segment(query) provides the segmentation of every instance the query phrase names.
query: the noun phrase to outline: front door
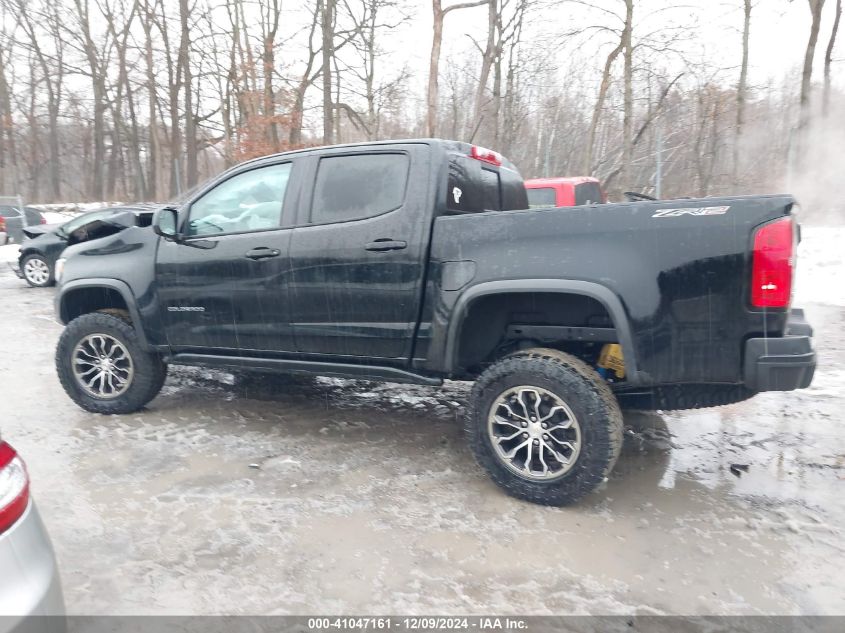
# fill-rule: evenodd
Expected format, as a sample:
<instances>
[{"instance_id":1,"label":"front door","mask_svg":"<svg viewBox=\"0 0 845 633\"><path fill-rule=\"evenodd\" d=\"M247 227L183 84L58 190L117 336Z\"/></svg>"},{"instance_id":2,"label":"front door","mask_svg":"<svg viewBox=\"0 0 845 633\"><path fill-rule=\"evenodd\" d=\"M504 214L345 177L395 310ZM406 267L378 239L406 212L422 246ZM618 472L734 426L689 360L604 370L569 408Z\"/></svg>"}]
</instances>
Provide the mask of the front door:
<instances>
[{"instance_id":1,"label":"front door","mask_svg":"<svg viewBox=\"0 0 845 633\"><path fill-rule=\"evenodd\" d=\"M288 253L292 229L283 227L283 206L295 169L292 161L249 168L229 175L205 192L184 210L186 217L180 218L184 239L180 242L161 241L158 252L156 277L167 341L174 351L217 350L235 354L241 350L290 351L294 349L288 306Z\"/></svg>"},{"instance_id":2,"label":"front door","mask_svg":"<svg viewBox=\"0 0 845 633\"><path fill-rule=\"evenodd\" d=\"M291 314L298 351L311 354L396 359L409 359L421 301L430 215L427 178L411 179L410 174L429 174L427 148L422 145L403 145L364 153L348 151L320 157L313 166L313 192L300 211L300 225L294 230L291 245Z\"/></svg>"}]
</instances>

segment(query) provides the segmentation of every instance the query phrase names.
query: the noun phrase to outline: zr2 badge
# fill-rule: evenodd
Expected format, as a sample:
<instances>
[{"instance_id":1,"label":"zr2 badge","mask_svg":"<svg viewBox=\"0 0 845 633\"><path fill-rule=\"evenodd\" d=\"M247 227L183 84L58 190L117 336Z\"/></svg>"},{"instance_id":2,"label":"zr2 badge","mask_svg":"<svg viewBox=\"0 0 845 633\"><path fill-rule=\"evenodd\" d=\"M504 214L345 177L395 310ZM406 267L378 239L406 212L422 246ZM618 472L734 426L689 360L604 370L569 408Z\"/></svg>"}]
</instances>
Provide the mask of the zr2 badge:
<instances>
[{"instance_id":1,"label":"zr2 badge","mask_svg":"<svg viewBox=\"0 0 845 633\"><path fill-rule=\"evenodd\" d=\"M701 216L724 215L730 208L730 206L710 206L708 207L678 208L664 209L657 210L651 217L655 218L678 217L686 215L695 216Z\"/></svg>"}]
</instances>

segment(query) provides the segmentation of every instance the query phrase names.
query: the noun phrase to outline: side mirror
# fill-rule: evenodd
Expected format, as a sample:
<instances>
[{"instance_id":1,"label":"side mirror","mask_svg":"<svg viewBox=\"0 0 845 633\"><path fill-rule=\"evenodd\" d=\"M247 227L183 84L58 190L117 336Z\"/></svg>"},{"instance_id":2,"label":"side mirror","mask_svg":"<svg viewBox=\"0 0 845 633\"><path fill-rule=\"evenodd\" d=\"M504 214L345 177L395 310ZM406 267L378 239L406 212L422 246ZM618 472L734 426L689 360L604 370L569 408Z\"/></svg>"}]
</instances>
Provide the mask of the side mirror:
<instances>
[{"instance_id":1,"label":"side mirror","mask_svg":"<svg viewBox=\"0 0 845 633\"><path fill-rule=\"evenodd\" d=\"M164 207L157 210L154 215L152 223L152 227L154 232L161 237L167 240L174 241L179 241L178 224L178 213L176 209L172 207Z\"/></svg>"}]
</instances>

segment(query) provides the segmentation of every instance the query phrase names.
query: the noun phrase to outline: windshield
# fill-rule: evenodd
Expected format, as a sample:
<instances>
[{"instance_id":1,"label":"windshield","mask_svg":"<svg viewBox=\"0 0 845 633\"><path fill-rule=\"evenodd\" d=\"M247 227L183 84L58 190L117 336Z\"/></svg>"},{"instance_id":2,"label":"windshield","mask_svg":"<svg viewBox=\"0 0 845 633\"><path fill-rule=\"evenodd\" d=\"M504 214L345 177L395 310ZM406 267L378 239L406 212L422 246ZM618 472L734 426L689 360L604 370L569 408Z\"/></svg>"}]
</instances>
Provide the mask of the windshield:
<instances>
[{"instance_id":1,"label":"windshield","mask_svg":"<svg viewBox=\"0 0 845 633\"><path fill-rule=\"evenodd\" d=\"M68 235L82 226L93 221L105 218L115 214L115 209L105 209L84 214L70 220L61 226L60 232L66 235Z\"/></svg>"}]
</instances>

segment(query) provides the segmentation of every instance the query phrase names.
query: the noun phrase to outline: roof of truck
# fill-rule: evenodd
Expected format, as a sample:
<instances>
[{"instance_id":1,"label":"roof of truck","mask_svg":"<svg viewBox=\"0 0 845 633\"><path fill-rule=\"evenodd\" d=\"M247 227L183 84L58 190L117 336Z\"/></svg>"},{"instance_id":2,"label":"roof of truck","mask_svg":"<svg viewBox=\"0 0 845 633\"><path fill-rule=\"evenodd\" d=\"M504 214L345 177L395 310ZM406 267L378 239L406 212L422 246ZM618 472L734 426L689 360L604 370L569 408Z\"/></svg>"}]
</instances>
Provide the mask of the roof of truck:
<instances>
[{"instance_id":1,"label":"roof of truck","mask_svg":"<svg viewBox=\"0 0 845 633\"><path fill-rule=\"evenodd\" d=\"M582 177L564 177L542 178L524 180L526 188L536 188L567 184L575 186L586 183L599 183L600 181L594 177L580 176Z\"/></svg>"}]
</instances>

